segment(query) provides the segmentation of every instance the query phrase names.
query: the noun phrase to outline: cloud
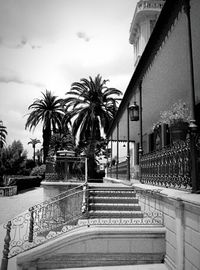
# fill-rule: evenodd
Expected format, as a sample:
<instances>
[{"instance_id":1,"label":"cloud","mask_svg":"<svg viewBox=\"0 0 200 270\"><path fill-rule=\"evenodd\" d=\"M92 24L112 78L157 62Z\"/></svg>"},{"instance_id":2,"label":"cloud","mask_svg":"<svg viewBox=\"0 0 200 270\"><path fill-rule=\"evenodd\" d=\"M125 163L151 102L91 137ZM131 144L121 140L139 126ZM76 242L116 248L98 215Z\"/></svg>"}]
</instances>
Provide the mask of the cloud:
<instances>
[{"instance_id":1,"label":"cloud","mask_svg":"<svg viewBox=\"0 0 200 270\"><path fill-rule=\"evenodd\" d=\"M27 38L25 37L24 36L16 46L16 48L23 48L27 43Z\"/></svg>"},{"instance_id":2,"label":"cloud","mask_svg":"<svg viewBox=\"0 0 200 270\"><path fill-rule=\"evenodd\" d=\"M10 73L12 74L5 74L7 75L0 74L0 83L12 83L23 84L32 85L38 87L45 87L45 85L39 82L35 82L27 80L22 80L20 77L20 76Z\"/></svg>"},{"instance_id":3,"label":"cloud","mask_svg":"<svg viewBox=\"0 0 200 270\"><path fill-rule=\"evenodd\" d=\"M43 47L39 45L38 45L31 45L31 48L34 49L39 49Z\"/></svg>"},{"instance_id":4,"label":"cloud","mask_svg":"<svg viewBox=\"0 0 200 270\"><path fill-rule=\"evenodd\" d=\"M84 32L77 32L76 34L78 38L82 39L87 42L89 42L91 38Z\"/></svg>"},{"instance_id":5,"label":"cloud","mask_svg":"<svg viewBox=\"0 0 200 270\"><path fill-rule=\"evenodd\" d=\"M42 48L42 46L38 44L32 42L26 37L19 38L18 40L12 39L14 40L11 40L4 38L1 36L0 37L0 46L1 46L12 49L22 49L26 46L28 46L32 49L35 50L33 49L38 49Z\"/></svg>"},{"instance_id":6,"label":"cloud","mask_svg":"<svg viewBox=\"0 0 200 270\"><path fill-rule=\"evenodd\" d=\"M9 83L13 82L17 83L22 84L25 82L18 77L12 74L8 75L5 76L5 75L0 74L0 82L3 83Z\"/></svg>"}]
</instances>

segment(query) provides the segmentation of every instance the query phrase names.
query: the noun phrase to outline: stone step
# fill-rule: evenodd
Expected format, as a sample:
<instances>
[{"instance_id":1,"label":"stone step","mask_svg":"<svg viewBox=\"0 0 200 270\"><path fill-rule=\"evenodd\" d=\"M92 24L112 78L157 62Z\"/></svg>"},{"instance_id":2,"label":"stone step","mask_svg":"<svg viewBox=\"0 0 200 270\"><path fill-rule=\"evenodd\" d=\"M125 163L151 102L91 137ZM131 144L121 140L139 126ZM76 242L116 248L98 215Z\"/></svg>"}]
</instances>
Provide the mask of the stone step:
<instances>
[{"instance_id":1,"label":"stone step","mask_svg":"<svg viewBox=\"0 0 200 270\"><path fill-rule=\"evenodd\" d=\"M89 210L110 210L127 211L141 211L141 206L137 205L139 204L134 204L118 203L90 203L89 206Z\"/></svg>"},{"instance_id":2,"label":"stone step","mask_svg":"<svg viewBox=\"0 0 200 270\"><path fill-rule=\"evenodd\" d=\"M109 266L102 266L100 269L99 266L94 267L74 268L66 268L62 270L123 270L142 270L146 269L155 270L168 270L167 266L163 263L153 263L155 264L151 264L131 265L127 265ZM56 269L52 269L55 270L59 270L57 267Z\"/></svg>"},{"instance_id":3,"label":"stone step","mask_svg":"<svg viewBox=\"0 0 200 270\"><path fill-rule=\"evenodd\" d=\"M143 218L143 213L140 211L122 211L104 210L105 211L101 210L96 211L94 210L90 210L89 213L89 217L92 218Z\"/></svg>"},{"instance_id":4,"label":"stone step","mask_svg":"<svg viewBox=\"0 0 200 270\"><path fill-rule=\"evenodd\" d=\"M75 269L82 270L86 269L95 270L103 270L106 265L106 269L118 269L122 270L127 265L132 266L137 264L137 268L130 267L126 269L145 270L143 269L159 270L163 269L167 270L167 268L153 268L149 264L155 261L155 265L161 263L161 258L162 254L135 254L137 255L131 253L127 254L121 254L117 253L113 254L90 254L87 253L83 254L78 254L56 255L58 256L53 255L47 260L40 259L37 263L37 269L42 270L54 270L57 266L56 270L61 269ZM138 264L146 264L142 266L144 267L138 268Z\"/></svg>"},{"instance_id":5,"label":"stone step","mask_svg":"<svg viewBox=\"0 0 200 270\"><path fill-rule=\"evenodd\" d=\"M123 203L138 204L138 199L133 197L106 197L94 196L90 196L89 199L89 203L111 203L116 204Z\"/></svg>"},{"instance_id":6,"label":"stone step","mask_svg":"<svg viewBox=\"0 0 200 270\"><path fill-rule=\"evenodd\" d=\"M136 197L136 193L133 189L133 191L119 190L110 190L112 191L106 190L90 190L89 192L89 196L104 197L102 196L111 197Z\"/></svg>"},{"instance_id":7,"label":"stone step","mask_svg":"<svg viewBox=\"0 0 200 270\"><path fill-rule=\"evenodd\" d=\"M116 226L118 223L102 224L104 226L89 226L77 227L76 230L72 230L67 233L61 234L56 238L27 252L17 255L17 263L20 267L20 269L36 269L40 270L61 269L65 269L79 267L99 267L111 265L121 267L116 269L123 269L123 265L153 264L162 262L166 252L165 243L165 228L161 227L134 226L124 223L124 226Z\"/></svg>"}]
</instances>

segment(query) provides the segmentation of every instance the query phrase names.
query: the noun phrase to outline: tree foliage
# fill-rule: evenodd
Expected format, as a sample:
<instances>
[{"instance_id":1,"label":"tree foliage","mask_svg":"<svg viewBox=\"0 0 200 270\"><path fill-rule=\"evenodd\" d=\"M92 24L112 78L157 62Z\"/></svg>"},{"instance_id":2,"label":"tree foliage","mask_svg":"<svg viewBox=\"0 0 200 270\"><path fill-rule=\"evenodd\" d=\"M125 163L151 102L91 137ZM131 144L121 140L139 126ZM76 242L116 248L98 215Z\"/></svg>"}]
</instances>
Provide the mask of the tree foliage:
<instances>
[{"instance_id":1,"label":"tree foliage","mask_svg":"<svg viewBox=\"0 0 200 270\"><path fill-rule=\"evenodd\" d=\"M51 138L50 143L50 151L52 155L57 154L55 153L59 150L75 150L75 143L74 138L69 130L68 132L64 133L54 133Z\"/></svg>"},{"instance_id":2,"label":"tree foliage","mask_svg":"<svg viewBox=\"0 0 200 270\"><path fill-rule=\"evenodd\" d=\"M1 176L6 175L20 175L24 174L25 167L26 163L27 153L24 149L22 144L18 139L16 142L16 140L10 145L2 149L1 157L0 172Z\"/></svg>"},{"instance_id":3,"label":"tree foliage","mask_svg":"<svg viewBox=\"0 0 200 270\"><path fill-rule=\"evenodd\" d=\"M72 126L72 133L74 137L78 137L78 146L85 148L85 152L89 158L89 169L92 169L89 172L91 178L93 178L94 172L94 168L96 167L95 160L95 153L97 148L98 142L102 142L102 135L108 130L109 126L117 111L117 104L116 97L121 95L123 93L121 91L114 88L109 88L105 85L109 80L102 80L102 77L98 74L94 80L89 76L89 80L84 78L79 81L81 82L74 82L71 87L70 91L66 93L65 105L70 115L71 119L74 119Z\"/></svg>"},{"instance_id":4,"label":"tree foliage","mask_svg":"<svg viewBox=\"0 0 200 270\"><path fill-rule=\"evenodd\" d=\"M50 141L51 139L52 133L56 131L58 128L60 131L63 115L64 115L62 103L62 99L60 99L52 94L51 91L46 90L46 92L42 94L42 98L40 99L36 99L27 109L32 110L28 117L27 121L25 125L25 128L33 129L40 123L42 123L43 127L42 126L43 138L43 149L44 157L43 159L45 163L46 159L46 158L48 154Z\"/></svg>"},{"instance_id":5,"label":"tree foliage","mask_svg":"<svg viewBox=\"0 0 200 270\"><path fill-rule=\"evenodd\" d=\"M117 108L116 96L121 96L122 92L114 88L109 88L105 85L109 80L102 80L102 77L98 74L94 80L89 76L89 80L84 78L79 81L81 82L74 82L71 87L70 91L66 93L66 97L65 102L66 108L70 113L71 119L75 117L72 128L72 133L75 137L78 133L79 141L87 141L92 138L101 139L101 129L105 132L107 131L113 118L116 114Z\"/></svg>"},{"instance_id":6,"label":"tree foliage","mask_svg":"<svg viewBox=\"0 0 200 270\"><path fill-rule=\"evenodd\" d=\"M34 139L30 138L31 141L28 142L28 144L32 144L33 150L33 160L35 164L35 154L36 156L35 149L37 144L42 142L39 142L41 141L35 138L36 139Z\"/></svg>"},{"instance_id":7,"label":"tree foliage","mask_svg":"<svg viewBox=\"0 0 200 270\"><path fill-rule=\"evenodd\" d=\"M3 147L6 143L6 139L7 131L5 126L4 126L2 121L0 119L0 149L3 148Z\"/></svg>"}]
</instances>

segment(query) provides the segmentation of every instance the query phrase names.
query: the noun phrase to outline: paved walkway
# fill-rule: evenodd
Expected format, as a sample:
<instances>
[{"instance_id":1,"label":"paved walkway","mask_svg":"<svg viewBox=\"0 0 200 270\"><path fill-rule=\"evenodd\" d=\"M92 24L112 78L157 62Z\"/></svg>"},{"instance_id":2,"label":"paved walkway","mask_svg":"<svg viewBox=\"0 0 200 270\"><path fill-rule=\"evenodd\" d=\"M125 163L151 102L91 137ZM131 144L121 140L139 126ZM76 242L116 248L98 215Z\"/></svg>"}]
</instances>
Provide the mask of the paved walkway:
<instances>
[{"instance_id":1,"label":"paved walkway","mask_svg":"<svg viewBox=\"0 0 200 270\"><path fill-rule=\"evenodd\" d=\"M0 197L0 224L7 223L8 220L23 212L32 206L43 201L43 188L39 187L25 191L13 196L7 197Z\"/></svg>"},{"instance_id":2,"label":"paved walkway","mask_svg":"<svg viewBox=\"0 0 200 270\"><path fill-rule=\"evenodd\" d=\"M0 264L1 262L2 254L4 243L5 234L6 232L4 228L3 229L3 224L8 222L8 221L26 210L30 207L34 205L43 201L43 188L39 187L33 189L27 190L16 195L8 197L0 197ZM9 260L8 265L8 270L16 270L16 257L13 257L15 258Z\"/></svg>"}]
</instances>

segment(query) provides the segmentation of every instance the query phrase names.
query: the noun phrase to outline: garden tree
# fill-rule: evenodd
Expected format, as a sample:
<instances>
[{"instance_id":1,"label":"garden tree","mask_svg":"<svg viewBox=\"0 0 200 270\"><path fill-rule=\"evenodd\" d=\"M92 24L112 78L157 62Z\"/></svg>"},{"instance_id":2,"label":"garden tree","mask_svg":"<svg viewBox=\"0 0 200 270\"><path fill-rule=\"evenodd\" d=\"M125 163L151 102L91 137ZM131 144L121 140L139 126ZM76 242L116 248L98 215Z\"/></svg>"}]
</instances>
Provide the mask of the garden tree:
<instances>
[{"instance_id":1,"label":"garden tree","mask_svg":"<svg viewBox=\"0 0 200 270\"><path fill-rule=\"evenodd\" d=\"M37 164L41 164L42 162L42 151L38 149L35 154L35 155L37 158Z\"/></svg>"},{"instance_id":2,"label":"garden tree","mask_svg":"<svg viewBox=\"0 0 200 270\"><path fill-rule=\"evenodd\" d=\"M63 117L62 115L61 128L56 130L55 131L51 138L50 143L50 155L55 155L58 150L75 150L75 141L71 131L71 120L69 112L64 108L63 107L64 113Z\"/></svg>"},{"instance_id":3,"label":"garden tree","mask_svg":"<svg viewBox=\"0 0 200 270\"><path fill-rule=\"evenodd\" d=\"M61 128L61 124L64 113L63 109L62 100L52 94L51 91L46 90L46 92L42 94L42 98L38 99L35 100L27 109L32 110L28 117L27 121L25 125L25 128L34 129L38 124L42 122L43 126L42 128L43 136L43 151L44 155L43 160L45 164L47 154L48 156L49 146L52 134L56 129L60 130Z\"/></svg>"},{"instance_id":4,"label":"garden tree","mask_svg":"<svg viewBox=\"0 0 200 270\"><path fill-rule=\"evenodd\" d=\"M3 124L3 122L4 121L0 120L0 149L2 149L6 142L6 138L7 132L6 128Z\"/></svg>"},{"instance_id":5,"label":"garden tree","mask_svg":"<svg viewBox=\"0 0 200 270\"><path fill-rule=\"evenodd\" d=\"M37 138L34 139L30 138L31 141L28 142L28 144L32 144L33 150L33 159L35 165L35 152L36 144L41 143L40 140L36 139Z\"/></svg>"},{"instance_id":6,"label":"garden tree","mask_svg":"<svg viewBox=\"0 0 200 270\"><path fill-rule=\"evenodd\" d=\"M26 165L27 153L28 152L24 151L22 143L18 140L19 141L14 140L12 144L7 147L3 148L2 150L1 169L0 167L1 176L6 175L19 175L24 174L25 166Z\"/></svg>"},{"instance_id":7,"label":"garden tree","mask_svg":"<svg viewBox=\"0 0 200 270\"><path fill-rule=\"evenodd\" d=\"M51 138L50 143L50 151L52 155L57 154L55 153L59 150L75 150L75 143L74 138L71 133L70 131L66 131L68 132L58 133L54 133Z\"/></svg>"},{"instance_id":8,"label":"garden tree","mask_svg":"<svg viewBox=\"0 0 200 270\"><path fill-rule=\"evenodd\" d=\"M89 175L92 179L94 177L95 159L95 147L96 141L100 141L102 136L102 131L105 133L108 129L111 122L117 110L117 105L116 96L120 96L122 92L114 88L109 88L105 85L109 80L102 80L102 77L98 74L94 80L89 76L89 80L84 78L79 81L81 82L74 82L71 87L70 91L66 93L67 97L66 96L65 102L66 110L70 112L70 116L74 121L72 127L72 135L77 136L79 144L81 142L87 146L87 153L89 160Z\"/></svg>"}]
</instances>

